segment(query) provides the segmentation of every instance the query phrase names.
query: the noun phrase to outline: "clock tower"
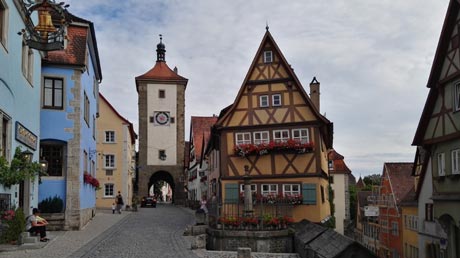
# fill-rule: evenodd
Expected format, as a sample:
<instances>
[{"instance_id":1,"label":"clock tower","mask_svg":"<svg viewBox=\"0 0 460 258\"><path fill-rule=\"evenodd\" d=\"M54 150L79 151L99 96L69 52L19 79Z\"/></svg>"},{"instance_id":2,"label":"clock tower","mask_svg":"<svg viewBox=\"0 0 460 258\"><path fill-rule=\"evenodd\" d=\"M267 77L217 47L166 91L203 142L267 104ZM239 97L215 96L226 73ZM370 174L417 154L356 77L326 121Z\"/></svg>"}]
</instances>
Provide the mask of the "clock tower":
<instances>
[{"instance_id":1,"label":"clock tower","mask_svg":"<svg viewBox=\"0 0 460 258\"><path fill-rule=\"evenodd\" d=\"M139 127L139 140L138 183L138 193L139 197L150 195L154 191L151 187L155 182L164 181L170 185L173 191L172 199L175 203L180 204L184 202L185 198L183 184L184 158L185 140L184 133L185 95L185 91L188 80L177 73L177 69L171 70L166 63L165 58L165 47L160 34L160 42L157 46L157 60L153 68L146 72L146 73L135 78L138 95Z\"/></svg>"}]
</instances>

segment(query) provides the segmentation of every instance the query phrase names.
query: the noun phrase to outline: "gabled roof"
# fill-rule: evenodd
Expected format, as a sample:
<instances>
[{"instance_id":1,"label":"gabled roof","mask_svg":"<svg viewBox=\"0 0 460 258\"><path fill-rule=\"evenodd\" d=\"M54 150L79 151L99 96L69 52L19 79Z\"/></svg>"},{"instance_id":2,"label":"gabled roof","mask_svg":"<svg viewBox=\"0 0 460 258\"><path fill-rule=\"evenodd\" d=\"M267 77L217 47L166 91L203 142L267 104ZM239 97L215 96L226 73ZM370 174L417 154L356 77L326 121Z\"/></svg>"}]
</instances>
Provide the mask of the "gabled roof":
<instances>
[{"instance_id":1,"label":"gabled roof","mask_svg":"<svg viewBox=\"0 0 460 258\"><path fill-rule=\"evenodd\" d=\"M390 181L391 189L395 199L396 203L398 206L403 199L412 188L413 190L414 183L414 179L411 175L412 173L413 163L409 162L405 162L391 163L387 162L384 163L383 176L387 176Z\"/></svg>"},{"instance_id":2,"label":"gabled roof","mask_svg":"<svg viewBox=\"0 0 460 258\"><path fill-rule=\"evenodd\" d=\"M401 206L417 206L418 204L415 188L415 186L413 186L403 198L401 202Z\"/></svg>"},{"instance_id":3,"label":"gabled roof","mask_svg":"<svg viewBox=\"0 0 460 258\"><path fill-rule=\"evenodd\" d=\"M122 121L128 125L129 130L131 138L131 143L134 144L137 138L137 134L134 132L133 125L131 122L119 114L118 112L104 96L100 93L99 92L99 96L105 103L106 101L107 105Z\"/></svg>"},{"instance_id":4,"label":"gabled roof","mask_svg":"<svg viewBox=\"0 0 460 258\"><path fill-rule=\"evenodd\" d=\"M351 171L347 166L344 161L344 157L338 153L333 149L331 149L328 153L328 159L332 161L333 161L333 169L329 169L329 172L332 174L351 174Z\"/></svg>"},{"instance_id":5,"label":"gabled roof","mask_svg":"<svg viewBox=\"0 0 460 258\"><path fill-rule=\"evenodd\" d=\"M320 121L328 126L322 130L326 130L324 134L326 142L325 142L327 147L330 148L332 147L332 123L325 117L319 113L319 112L308 96L298 78L284 56L270 33L268 28L260 44L255 56L242 84L236 97L234 103L236 103L241 99L250 78L251 71L253 71L257 64L257 59L261 54L265 45L269 42L271 43L277 56L279 56L282 64L285 67L289 77L293 79L295 83L294 84L298 89L301 93L304 100L310 107L312 111L319 121ZM236 107L236 105L230 105L228 110L223 111L216 124L221 125L226 119L234 110Z\"/></svg>"},{"instance_id":6,"label":"gabled roof","mask_svg":"<svg viewBox=\"0 0 460 258\"><path fill-rule=\"evenodd\" d=\"M436 51L430 74L426 85L430 90L415 134L412 145L418 146L422 145L425 133L427 129L431 115L435 107L436 100L439 94L438 85L443 66L443 62L446 57L449 45L451 41L451 34L457 22L457 17L460 9L460 5L457 0L451 0L444 20L443 26Z\"/></svg>"},{"instance_id":7,"label":"gabled roof","mask_svg":"<svg viewBox=\"0 0 460 258\"><path fill-rule=\"evenodd\" d=\"M206 145L209 140L211 132L211 127L215 124L217 120L217 116L207 117L191 116L191 135L190 140L193 144L195 152L196 159L200 162Z\"/></svg>"},{"instance_id":8,"label":"gabled roof","mask_svg":"<svg viewBox=\"0 0 460 258\"><path fill-rule=\"evenodd\" d=\"M90 51L96 77L99 82L102 80L102 73L101 68L94 25L92 22L76 16L65 10L66 19L70 21L67 31L67 46L64 50L51 51L47 53L47 56L42 59L43 65L66 65L86 67L86 61L87 51Z\"/></svg>"},{"instance_id":9,"label":"gabled roof","mask_svg":"<svg viewBox=\"0 0 460 258\"><path fill-rule=\"evenodd\" d=\"M365 187L366 185L362 178L360 176L357 183L356 182L356 187L359 189L361 189Z\"/></svg>"}]
</instances>

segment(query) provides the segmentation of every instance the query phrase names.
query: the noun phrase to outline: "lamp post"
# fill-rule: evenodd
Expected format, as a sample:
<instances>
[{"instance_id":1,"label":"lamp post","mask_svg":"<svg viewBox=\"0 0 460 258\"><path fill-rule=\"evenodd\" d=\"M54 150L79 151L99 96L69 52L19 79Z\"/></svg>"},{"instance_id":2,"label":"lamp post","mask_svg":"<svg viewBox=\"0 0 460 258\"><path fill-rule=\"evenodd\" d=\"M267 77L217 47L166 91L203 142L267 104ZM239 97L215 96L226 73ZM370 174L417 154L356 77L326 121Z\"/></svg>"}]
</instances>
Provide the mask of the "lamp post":
<instances>
[{"instance_id":1,"label":"lamp post","mask_svg":"<svg viewBox=\"0 0 460 258\"><path fill-rule=\"evenodd\" d=\"M243 177L244 179L244 216L248 217L253 215L253 204L252 197L251 182L251 178L249 174L249 166L247 165L244 166L245 173Z\"/></svg>"},{"instance_id":2,"label":"lamp post","mask_svg":"<svg viewBox=\"0 0 460 258\"><path fill-rule=\"evenodd\" d=\"M43 159L44 160L41 160L39 161L42 173L43 172L47 172L48 168L48 161Z\"/></svg>"}]
</instances>

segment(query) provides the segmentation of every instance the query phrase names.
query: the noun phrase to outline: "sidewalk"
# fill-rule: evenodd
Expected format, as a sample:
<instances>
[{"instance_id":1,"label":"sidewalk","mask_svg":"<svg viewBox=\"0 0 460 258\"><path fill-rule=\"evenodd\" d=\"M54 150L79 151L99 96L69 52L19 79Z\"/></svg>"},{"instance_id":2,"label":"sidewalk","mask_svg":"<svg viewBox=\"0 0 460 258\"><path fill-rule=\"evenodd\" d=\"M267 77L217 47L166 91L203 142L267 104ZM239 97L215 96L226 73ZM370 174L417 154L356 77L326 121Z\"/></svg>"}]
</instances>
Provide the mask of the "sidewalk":
<instances>
[{"instance_id":1,"label":"sidewalk","mask_svg":"<svg viewBox=\"0 0 460 258\"><path fill-rule=\"evenodd\" d=\"M124 211L120 214L112 214L112 210L97 210L96 215L81 231L47 231L47 237L51 240L48 242L42 242L32 245L0 245L0 257L19 258L31 258L44 257L55 258L67 257L97 237L130 214L132 212Z\"/></svg>"}]
</instances>

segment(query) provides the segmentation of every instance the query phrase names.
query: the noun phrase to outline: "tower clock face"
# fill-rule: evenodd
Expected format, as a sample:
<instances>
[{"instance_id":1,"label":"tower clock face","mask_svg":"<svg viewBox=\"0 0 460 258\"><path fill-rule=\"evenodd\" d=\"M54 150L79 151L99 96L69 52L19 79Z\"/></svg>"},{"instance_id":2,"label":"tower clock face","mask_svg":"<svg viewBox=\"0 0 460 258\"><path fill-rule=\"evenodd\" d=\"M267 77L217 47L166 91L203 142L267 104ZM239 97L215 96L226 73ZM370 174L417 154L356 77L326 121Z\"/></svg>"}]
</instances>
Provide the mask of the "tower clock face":
<instances>
[{"instance_id":1,"label":"tower clock face","mask_svg":"<svg viewBox=\"0 0 460 258\"><path fill-rule=\"evenodd\" d=\"M165 125L169 124L170 120L170 117L169 112L159 111L161 112L155 112L154 116L155 120L155 123L159 125Z\"/></svg>"}]
</instances>

